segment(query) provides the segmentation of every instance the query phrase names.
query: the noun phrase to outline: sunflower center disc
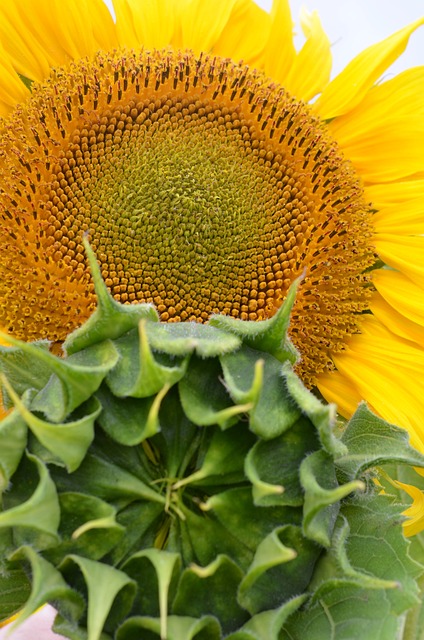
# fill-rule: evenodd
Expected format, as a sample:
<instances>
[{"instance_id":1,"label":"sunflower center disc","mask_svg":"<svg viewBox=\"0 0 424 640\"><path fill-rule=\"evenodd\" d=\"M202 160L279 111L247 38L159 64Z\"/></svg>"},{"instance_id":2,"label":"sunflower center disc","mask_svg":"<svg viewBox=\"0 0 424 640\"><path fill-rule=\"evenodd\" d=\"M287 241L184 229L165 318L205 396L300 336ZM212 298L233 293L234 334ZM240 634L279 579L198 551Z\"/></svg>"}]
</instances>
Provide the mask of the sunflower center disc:
<instances>
[{"instance_id":1,"label":"sunflower center disc","mask_svg":"<svg viewBox=\"0 0 424 640\"><path fill-rule=\"evenodd\" d=\"M309 385L318 373L331 367L331 353L342 350L347 337L358 331L358 314L367 308L365 269L372 263L370 217L355 175L323 127L306 106L287 95L282 88L268 83L258 72L218 58L196 58L189 52L98 54L93 61L82 61L54 72L46 84L36 88L32 98L9 118L0 148L4 189L0 201L3 241L13 245L14 266L1 264L1 321L9 331L26 340L44 337L60 342L93 311L95 300L81 241L87 231L111 293L122 302L153 302L164 321L206 321L212 313L223 313L243 319L259 320L271 317L281 305L294 278L305 273L293 314L291 335L302 356L299 371Z\"/></svg>"}]
</instances>

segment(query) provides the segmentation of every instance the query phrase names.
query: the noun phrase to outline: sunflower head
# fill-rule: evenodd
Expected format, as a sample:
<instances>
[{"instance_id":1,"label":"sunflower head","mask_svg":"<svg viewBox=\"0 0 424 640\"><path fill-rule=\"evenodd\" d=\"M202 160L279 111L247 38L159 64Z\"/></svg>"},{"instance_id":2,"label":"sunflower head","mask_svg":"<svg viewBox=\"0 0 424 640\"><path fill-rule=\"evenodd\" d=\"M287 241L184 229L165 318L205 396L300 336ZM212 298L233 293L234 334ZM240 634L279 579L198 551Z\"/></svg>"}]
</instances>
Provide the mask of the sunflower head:
<instances>
[{"instance_id":1,"label":"sunflower head","mask_svg":"<svg viewBox=\"0 0 424 640\"><path fill-rule=\"evenodd\" d=\"M206 321L214 312L253 321L272 317L285 299L289 286L302 272L305 276L294 311L291 335L302 354L301 372L310 384L320 372L331 367L330 353L340 351L348 337L359 330L358 315L368 307L366 268L372 264L371 221L358 178L320 122L305 105L255 71L226 59L166 51L101 54L56 70L45 84L34 86L32 98L8 119L0 144L4 170L11 178L4 187L1 202L4 242L13 242L16 265L10 272L10 254L4 256L2 286L4 304L0 320L10 333L27 340L43 338L59 343L95 309L95 297L84 257L82 235L88 231L107 286L118 301L154 303L163 321Z\"/></svg>"}]
</instances>

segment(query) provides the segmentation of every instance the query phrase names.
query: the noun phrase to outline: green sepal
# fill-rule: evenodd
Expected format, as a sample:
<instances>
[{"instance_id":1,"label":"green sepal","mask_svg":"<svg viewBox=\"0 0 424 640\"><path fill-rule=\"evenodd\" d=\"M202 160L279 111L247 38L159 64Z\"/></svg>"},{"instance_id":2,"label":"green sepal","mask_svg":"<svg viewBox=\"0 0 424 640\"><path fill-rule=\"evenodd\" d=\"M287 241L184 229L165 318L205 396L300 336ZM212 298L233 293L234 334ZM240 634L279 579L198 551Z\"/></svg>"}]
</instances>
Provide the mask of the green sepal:
<instances>
[{"instance_id":1,"label":"green sepal","mask_svg":"<svg viewBox=\"0 0 424 640\"><path fill-rule=\"evenodd\" d=\"M149 345L146 330L146 321L140 321L138 333L134 330L116 340L115 344L119 354L119 361L106 378L106 383L114 395L118 397L127 397L144 398L154 395L166 385L170 387L181 379L185 374L188 362L188 357L176 360L164 354L153 355ZM138 351L139 357L134 357Z\"/></svg>"},{"instance_id":2,"label":"green sepal","mask_svg":"<svg viewBox=\"0 0 424 640\"><path fill-rule=\"evenodd\" d=\"M18 504L0 513L0 528L6 527L21 528L30 530L31 542L35 548L46 548L59 542L58 530L60 518L60 507L56 487L45 464L35 456L27 452L25 457L36 467L39 480L37 486L29 499Z\"/></svg>"},{"instance_id":3,"label":"green sepal","mask_svg":"<svg viewBox=\"0 0 424 640\"><path fill-rule=\"evenodd\" d=\"M169 391L160 407L160 421L161 431L152 439L152 443L158 450L164 465L168 472L168 476L172 478L183 477L194 456L198 455L198 449L201 442L205 437L205 430L199 430L183 410L179 389L175 386Z\"/></svg>"},{"instance_id":4,"label":"green sepal","mask_svg":"<svg viewBox=\"0 0 424 640\"><path fill-rule=\"evenodd\" d=\"M248 546L223 524L217 520L212 515L206 514L200 515L181 504L181 508L184 518L171 525L175 532L168 544L168 549L172 540L172 549L180 553L186 564L193 562L202 566L206 566L213 562L217 556L221 554L229 557L244 570L248 567L252 560L253 550Z\"/></svg>"},{"instance_id":5,"label":"green sepal","mask_svg":"<svg viewBox=\"0 0 424 640\"><path fill-rule=\"evenodd\" d=\"M20 560L25 560L29 562L31 567L31 578L32 586L30 595L18 617L12 626L12 629L16 629L42 606L47 603L53 603L63 616L74 621L76 621L82 614L85 607L83 598L74 590L70 588L59 571L32 548L29 546L22 546L14 552L11 559L15 561Z\"/></svg>"},{"instance_id":6,"label":"green sepal","mask_svg":"<svg viewBox=\"0 0 424 640\"><path fill-rule=\"evenodd\" d=\"M355 413L345 427L341 439L347 449L346 454L335 459L336 466L350 480L358 477L369 468L389 462L410 465L418 467L424 467L424 456L409 445L409 434L404 430L397 427L379 418L368 409L365 404L361 403Z\"/></svg>"},{"instance_id":7,"label":"green sepal","mask_svg":"<svg viewBox=\"0 0 424 640\"><path fill-rule=\"evenodd\" d=\"M222 429L226 429L237 422L241 414L245 413L252 408L251 402L240 404L233 404L224 386L214 384L221 372L218 360L205 367L204 361L195 357L191 359L189 371L180 382L178 387L182 406L186 415L196 426L209 426L217 424Z\"/></svg>"},{"instance_id":8,"label":"green sepal","mask_svg":"<svg viewBox=\"0 0 424 640\"><path fill-rule=\"evenodd\" d=\"M58 613L55 618L52 628L53 632L70 640L88 640L88 634L86 628L66 618L65 618ZM112 635L102 632L99 637L99 640L113 640ZM82 619L81 624L86 623Z\"/></svg>"},{"instance_id":9,"label":"green sepal","mask_svg":"<svg viewBox=\"0 0 424 640\"><path fill-rule=\"evenodd\" d=\"M175 356L186 356L194 353L203 358L210 358L234 351L241 345L241 339L234 335L210 325L201 325L197 322L165 323L157 323L147 322L146 329L149 343L152 349Z\"/></svg>"},{"instance_id":10,"label":"green sepal","mask_svg":"<svg viewBox=\"0 0 424 640\"><path fill-rule=\"evenodd\" d=\"M73 474L69 475L60 469L55 470L55 480L62 491L77 491L83 486L85 491L107 501L113 501L119 498L124 498L129 501L137 499L143 499L165 504L165 498L157 491L149 486L135 475L97 455L88 454L83 462Z\"/></svg>"},{"instance_id":11,"label":"green sepal","mask_svg":"<svg viewBox=\"0 0 424 640\"><path fill-rule=\"evenodd\" d=\"M57 565L68 555L73 554L86 556L94 560L98 560L115 547L124 534L125 528L116 521L117 511L115 507L98 498L78 492L64 492L59 495L61 514L61 521L59 531L61 538L61 542L57 547L49 549L45 552L46 558Z\"/></svg>"},{"instance_id":12,"label":"green sepal","mask_svg":"<svg viewBox=\"0 0 424 640\"><path fill-rule=\"evenodd\" d=\"M304 497L303 490L299 478L299 467L305 455L305 451L315 451L319 446L317 435L315 430L308 419L301 415L291 428L280 436L271 440L259 440L249 451L245 460L245 472L252 484L252 490L255 503L258 506L285 505L290 506L298 506L303 504Z\"/></svg>"},{"instance_id":13,"label":"green sepal","mask_svg":"<svg viewBox=\"0 0 424 640\"><path fill-rule=\"evenodd\" d=\"M75 471L83 460L90 445L94 438L94 423L102 409L96 398L90 398L85 404L85 411L83 417L60 424L48 422L39 418L26 407L5 379L5 385L8 390L9 395L13 401L17 410L28 427L42 445L57 458L63 462L69 472Z\"/></svg>"},{"instance_id":14,"label":"green sepal","mask_svg":"<svg viewBox=\"0 0 424 640\"><path fill-rule=\"evenodd\" d=\"M169 616L167 620L167 633L166 640L222 640L221 630L218 621L211 616L205 616L200 619L196 619L189 617L173 616ZM138 616L130 618L118 629L116 636L116 640L140 640L144 638L163 640L161 633L161 620L149 617ZM142 631L150 632L148 635Z\"/></svg>"},{"instance_id":15,"label":"green sepal","mask_svg":"<svg viewBox=\"0 0 424 640\"><path fill-rule=\"evenodd\" d=\"M228 532L231 537L240 541L249 549L255 549L259 541L269 534L283 522L301 525L301 510L283 506L269 506L265 509L260 510L261 517L257 517L258 511L252 497L252 491L250 487L236 487L214 494L199 506L206 513L211 512L214 516Z\"/></svg>"},{"instance_id":16,"label":"green sepal","mask_svg":"<svg viewBox=\"0 0 424 640\"><path fill-rule=\"evenodd\" d=\"M115 441L126 446L134 446L155 435L160 431L159 414L160 405L169 388L165 385L155 396L147 398L117 398L111 394L102 386L96 393L96 397L100 402L103 410L97 421L105 432Z\"/></svg>"},{"instance_id":17,"label":"green sepal","mask_svg":"<svg viewBox=\"0 0 424 640\"><path fill-rule=\"evenodd\" d=\"M250 429L261 438L270 439L277 437L290 428L299 416L301 411L288 394L281 376L281 363L273 356L244 346L236 352L224 355L220 359L224 375L224 380L230 394L234 400L250 398L254 401L249 413L249 419ZM258 361L263 362L263 370L260 391L258 387Z\"/></svg>"},{"instance_id":18,"label":"green sepal","mask_svg":"<svg viewBox=\"0 0 424 640\"><path fill-rule=\"evenodd\" d=\"M103 628L114 630L130 611L136 592L136 584L125 573L111 566L74 554L70 554L59 567L65 574L70 571L70 566L73 562L82 573L86 585L88 606L87 617L87 640L100 640Z\"/></svg>"},{"instance_id":19,"label":"green sepal","mask_svg":"<svg viewBox=\"0 0 424 640\"><path fill-rule=\"evenodd\" d=\"M43 412L50 421L61 422L77 407L85 401L97 390L108 371L114 367L118 359L118 354L112 342L108 341L87 349L81 353L65 359L56 356L32 343L25 343L8 336L8 341L19 347L21 351L37 363L41 362L42 366L49 368L51 373L50 377L46 385L32 398L31 410Z\"/></svg>"},{"instance_id":20,"label":"green sepal","mask_svg":"<svg viewBox=\"0 0 424 640\"><path fill-rule=\"evenodd\" d=\"M224 634L228 633L235 626L241 626L249 617L247 611L241 607L237 601L236 596L243 574L240 568L227 556L219 554L209 565L203 567L192 564L184 570L179 581L176 595L172 607L172 612L177 615L198 618L206 614L212 615L219 620Z\"/></svg>"},{"instance_id":21,"label":"green sepal","mask_svg":"<svg viewBox=\"0 0 424 640\"><path fill-rule=\"evenodd\" d=\"M330 546L332 533L339 508L339 502L352 492L365 489L365 485L359 479L343 485L338 484L334 468L331 463L331 458L325 451L321 450L308 455L300 465L300 480L305 492L303 528L305 535L309 538L326 547Z\"/></svg>"},{"instance_id":22,"label":"green sepal","mask_svg":"<svg viewBox=\"0 0 424 640\"><path fill-rule=\"evenodd\" d=\"M116 365L119 356L112 342L106 341L98 345L88 348L82 352L70 356L65 360L58 358L54 358L53 374L46 386L33 399L31 408L36 411L42 411L51 421L62 422L75 409L88 399L98 388L108 372Z\"/></svg>"},{"instance_id":23,"label":"green sepal","mask_svg":"<svg viewBox=\"0 0 424 640\"><path fill-rule=\"evenodd\" d=\"M282 362L289 361L294 364L298 358L298 353L287 336L287 332L290 321L290 314L295 300L297 289L302 278L299 278L294 281L289 290L284 302L272 318L262 321L252 322L235 319L229 316L223 315L212 315L209 320L209 324L225 331L233 334L242 338L244 344L258 351L273 355L274 357Z\"/></svg>"},{"instance_id":24,"label":"green sepal","mask_svg":"<svg viewBox=\"0 0 424 640\"><path fill-rule=\"evenodd\" d=\"M50 343L47 341L41 341L33 342L31 351L24 351L20 348L21 342L10 340L11 336L0 331L0 336L6 341L17 346L0 346L0 362L1 370L17 393L21 395L28 389L41 390L47 383L51 374L51 370L48 363L40 359L34 358L34 348L45 352L49 351ZM3 385L2 392L3 404L8 408L10 405L7 392Z\"/></svg>"},{"instance_id":25,"label":"green sepal","mask_svg":"<svg viewBox=\"0 0 424 640\"><path fill-rule=\"evenodd\" d=\"M199 461L198 468L195 472L185 477L174 484L175 490L188 484L200 486L210 486L241 482L244 480L244 471L243 467L244 459L252 443L252 436L249 432L245 423L238 423L229 430L222 432L215 429L210 439L203 460Z\"/></svg>"},{"instance_id":26,"label":"green sepal","mask_svg":"<svg viewBox=\"0 0 424 640\"><path fill-rule=\"evenodd\" d=\"M0 602L0 624L4 621L18 613L23 608L31 593L31 582L24 569L22 568L21 563L15 562L10 562L2 558L0 561L0 591L1 595Z\"/></svg>"},{"instance_id":27,"label":"green sepal","mask_svg":"<svg viewBox=\"0 0 424 640\"><path fill-rule=\"evenodd\" d=\"M152 616L159 612L161 638L167 638L168 633L167 626L171 585L174 576L178 575L181 565L180 554L152 548L137 552L128 559L123 566L127 573L139 582L139 595L137 604L140 610Z\"/></svg>"},{"instance_id":28,"label":"green sepal","mask_svg":"<svg viewBox=\"0 0 424 640\"><path fill-rule=\"evenodd\" d=\"M164 506L156 502L135 501L121 509L117 515L117 523L125 528L125 536L121 537L118 543L107 556L111 563L115 566L121 565L125 561L138 550L153 547L157 539L157 534L160 524L163 519L163 512Z\"/></svg>"},{"instance_id":29,"label":"green sepal","mask_svg":"<svg viewBox=\"0 0 424 640\"><path fill-rule=\"evenodd\" d=\"M307 594L292 598L278 608L261 612L251 617L249 621L238 631L227 636L225 640L279 640L281 628L288 617L296 611L307 599Z\"/></svg>"},{"instance_id":30,"label":"green sepal","mask_svg":"<svg viewBox=\"0 0 424 640\"><path fill-rule=\"evenodd\" d=\"M294 372L290 364L287 363L282 366L282 374L285 380L287 388L291 396L302 410L302 413L308 416L312 423L317 429L323 449L331 456L344 456L347 452L346 445L335 435L334 431L336 423L337 411L335 404L324 404L308 390L300 379Z\"/></svg>"},{"instance_id":31,"label":"green sepal","mask_svg":"<svg viewBox=\"0 0 424 640\"><path fill-rule=\"evenodd\" d=\"M88 260L97 298L97 307L88 320L68 336L63 345L64 350L69 355L103 341L116 338L137 326L142 319L147 319L158 322L159 317L154 307L148 304L123 305L114 300L104 282L95 256L85 235L82 239Z\"/></svg>"},{"instance_id":32,"label":"green sepal","mask_svg":"<svg viewBox=\"0 0 424 640\"><path fill-rule=\"evenodd\" d=\"M27 434L28 430L25 422L18 411L15 409L0 421L0 493L7 489L10 479L16 470L24 452L27 442Z\"/></svg>"},{"instance_id":33,"label":"green sepal","mask_svg":"<svg viewBox=\"0 0 424 640\"><path fill-rule=\"evenodd\" d=\"M292 597L305 591L310 580L315 562L320 553L320 548L302 535L300 528L292 525L279 526L258 544L253 560L239 588L238 597L240 604L253 615L265 610L279 606Z\"/></svg>"}]
</instances>

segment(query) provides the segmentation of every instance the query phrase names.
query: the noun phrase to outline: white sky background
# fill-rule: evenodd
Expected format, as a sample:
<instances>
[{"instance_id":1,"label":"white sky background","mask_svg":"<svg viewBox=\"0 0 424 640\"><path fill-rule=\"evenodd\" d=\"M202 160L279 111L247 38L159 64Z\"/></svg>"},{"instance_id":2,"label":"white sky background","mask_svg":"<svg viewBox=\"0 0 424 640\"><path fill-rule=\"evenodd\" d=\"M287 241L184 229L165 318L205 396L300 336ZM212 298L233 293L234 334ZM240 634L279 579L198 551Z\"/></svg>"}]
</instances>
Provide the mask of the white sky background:
<instances>
[{"instance_id":1,"label":"white sky background","mask_svg":"<svg viewBox=\"0 0 424 640\"><path fill-rule=\"evenodd\" d=\"M353 57L365 48L387 37L396 31L424 15L424 0L290 0L293 18L297 24L302 5L310 11L317 10L324 28L332 43L333 63L333 74L340 72ZM409 67L424 64L424 25L416 33L412 35L407 49L401 57L391 68L390 73L397 73ZM270 11L272 0L257 0L257 4Z\"/></svg>"},{"instance_id":2,"label":"white sky background","mask_svg":"<svg viewBox=\"0 0 424 640\"><path fill-rule=\"evenodd\" d=\"M331 41L333 54L333 75L341 70L355 55L368 46L385 38L404 26L424 15L424 0L291 0L293 19L298 27L296 31L301 32L298 19L302 5L310 11L318 10L323 26ZM39 638L45 640L59 638L48 631L54 615L53 609L46 608L30 620L8 638L8 640L33 640ZM407 50L385 75L390 76L412 66L424 64L424 25L411 38ZM272 0L257 0L257 4L270 11ZM6 637L6 628L0 631L0 640ZM110 8L110 0L104 0Z\"/></svg>"}]
</instances>

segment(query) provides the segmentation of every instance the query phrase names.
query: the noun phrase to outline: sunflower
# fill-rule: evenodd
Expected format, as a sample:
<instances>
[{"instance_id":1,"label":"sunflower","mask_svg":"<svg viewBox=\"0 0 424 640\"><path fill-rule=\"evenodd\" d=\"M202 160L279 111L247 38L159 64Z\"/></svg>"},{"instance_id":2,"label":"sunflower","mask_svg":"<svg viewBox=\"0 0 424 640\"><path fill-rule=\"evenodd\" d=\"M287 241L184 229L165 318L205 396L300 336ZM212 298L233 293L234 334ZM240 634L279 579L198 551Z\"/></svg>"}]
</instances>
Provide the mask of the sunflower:
<instances>
[{"instance_id":1,"label":"sunflower","mask_svg":"<svg viewBox=\"0 0 424 640\"><path fill-rule=\"evenodd\" d=\"M153 302L163 321L206 321L213 312L253 321L271 317L281 305L293 280L303 275L289 333L301 356L297 371L307 385L318 390L348 418L362 399L380 416L408 430L413 445L424 453L422 372L424 364L424 219L423 215L424 67L413 68L382 82L384 72L406 47L410 36L424 21L419 20L361 53L332 81L330 44L316 13L301 15L305 43L299 52L294 48L292 20L288 0L275 0L269 14L250 0L151 0L113 0L116 23L102 1L11 0L0 7L0 108L1 236L4 249L0 261L0 323L4 331L24 340L49 339L58 349L68 333L83 323L95 308L96 300L82 244L83 235L88 233L107 286L119 302ZM404 530L410 535L424 528L424 509L414 508ZM409 490L417 506L423 494Z\"/></svg>"}]
</instances>

